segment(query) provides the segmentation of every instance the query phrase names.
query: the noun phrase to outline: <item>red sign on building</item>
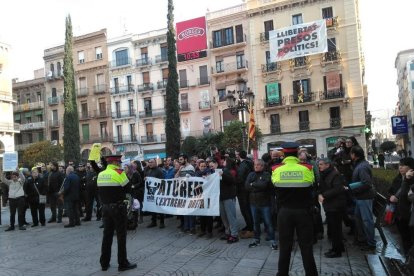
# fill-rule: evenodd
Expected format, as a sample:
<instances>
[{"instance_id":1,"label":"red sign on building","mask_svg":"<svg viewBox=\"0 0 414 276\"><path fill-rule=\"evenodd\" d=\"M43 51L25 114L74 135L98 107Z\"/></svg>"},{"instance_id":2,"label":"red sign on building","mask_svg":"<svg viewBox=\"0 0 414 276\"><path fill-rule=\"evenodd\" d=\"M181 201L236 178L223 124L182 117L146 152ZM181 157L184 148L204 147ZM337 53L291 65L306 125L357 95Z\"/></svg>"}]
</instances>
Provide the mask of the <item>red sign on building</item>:
<instances>
[{"instance_id":1,"label":"red sign on building","mask_svg":"<svg viewBox=\"0 0 414 276\"><path fill-rule=\"evenodd\" d=\"M207 49L206 23L205 17L201 17L177 23L176 26L177 40L176 38L177 46L177 54L183 54L195 52Z\"/></svg>"}]
</instances>

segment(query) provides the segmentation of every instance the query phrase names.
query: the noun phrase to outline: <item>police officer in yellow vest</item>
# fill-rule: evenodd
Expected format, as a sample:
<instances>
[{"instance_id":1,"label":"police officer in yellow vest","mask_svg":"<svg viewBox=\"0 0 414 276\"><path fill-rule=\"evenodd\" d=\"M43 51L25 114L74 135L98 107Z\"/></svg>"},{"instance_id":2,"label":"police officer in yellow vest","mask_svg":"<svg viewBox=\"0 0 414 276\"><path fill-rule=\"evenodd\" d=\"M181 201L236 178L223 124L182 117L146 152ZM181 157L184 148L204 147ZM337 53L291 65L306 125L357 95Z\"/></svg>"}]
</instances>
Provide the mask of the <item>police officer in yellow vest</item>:
<instances>
[{"instance_id":1,"label":"police officer in yellow vest","mask_svg":"<svg viewBox=\"0 0 414 276\"><path fill-rule=\"evenodd\" d=\"M314 178L314 174L311 165L305 164L301 164L297 156L299 145L295 143L290 142L282 145L283 150L285 157L281 163L272 167L272 181L276 190L276 198L278 209L277 223L279 232L279 244L280 250L277 275L281 276L285 276L289 275L290 260L293 243L294 233L296 232L306 275L318 275L313 253L313 222L311 210L313 199L312 194Z\"/></svg>"},{"instance_id":2,"label":"police officer in yellow vest","mask_svg":"<svg viewBox=\"0 0 414 276\"><path fill-rule=\"evenodd\" d=\"M126 193L130 188L129 181L124 171L120 167L122 155L112 155L104 157L108 164L105 170L99 173L97 181L99 195L101 199L104 224L103 238L102 242L100 262L103 271L107 271L110 266L111 252L114 230L116 230L118 246L118 270L123 271L136 268L137 264L131 264L127 259L126 245L127 223L127 209L124 201L126 198Z\"/></svg>"}]
</instances>

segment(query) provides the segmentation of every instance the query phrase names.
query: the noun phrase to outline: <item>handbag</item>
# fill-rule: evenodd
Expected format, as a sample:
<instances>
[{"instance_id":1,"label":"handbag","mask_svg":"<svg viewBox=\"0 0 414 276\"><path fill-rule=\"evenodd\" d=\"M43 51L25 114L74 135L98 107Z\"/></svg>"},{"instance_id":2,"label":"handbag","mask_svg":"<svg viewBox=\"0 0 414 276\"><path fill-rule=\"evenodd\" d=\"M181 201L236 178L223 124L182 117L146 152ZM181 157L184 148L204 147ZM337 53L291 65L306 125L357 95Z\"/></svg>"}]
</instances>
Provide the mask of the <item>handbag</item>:
<instances>
[{"instance_id":1,"label":"handbag","mask_svg":"<svg viewBox=\"0 0 414 276\"><path fill-rule=\"evenodd\" d=\"M35 183L33 183L36 190L39 196L39 204L46 204L47 200L47 199L46 195L41 195Z\"/></svg>"},{"instance_id":2,"label":"handbag","mask_svg":"<svg viewBox=\"0 0 414 276\"><path fill-rule=\"evenodd\" d=\"M394 204L391 203L386 205L385 213L383 222L387 225L392 225L394 222L395 204Z\"/></svg>"}]
</instances>

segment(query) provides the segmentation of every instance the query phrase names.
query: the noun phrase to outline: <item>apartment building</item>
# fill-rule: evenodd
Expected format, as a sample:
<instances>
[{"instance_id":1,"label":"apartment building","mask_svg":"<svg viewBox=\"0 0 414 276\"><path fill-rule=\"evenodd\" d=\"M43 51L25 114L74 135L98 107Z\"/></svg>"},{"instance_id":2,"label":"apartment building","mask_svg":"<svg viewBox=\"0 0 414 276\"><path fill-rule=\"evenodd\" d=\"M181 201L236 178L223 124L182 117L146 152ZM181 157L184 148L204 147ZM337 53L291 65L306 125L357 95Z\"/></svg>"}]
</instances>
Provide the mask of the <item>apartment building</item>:
<instances>
[{"instance_id":1,"label":"apartment building","mask_svg":"<svg viewBox=\"0 0 414 276\"><path fill-rule=\"evenodd\" d=\"M45 140L46 132L45 113L45 102L44 69L35 70L34 79L17 83L17 80L13 80L13 95L16 99L13 112L14 114L14 121L16 124L20 124L20 133L15 135L15 149L18 151L20 156L22 156L22 152L33 143Z\"/></svg>"},{"instance_id":2,"label":"apartment building","mask_svg":"<svg viewBox=\"0 0 414 276\"><path fill-rule=\"evenodd\" d=\"M255 94L256 121L265 136L260 151L263 153L270 149L279 147L284 141L295 141L308 148L312 154L325 155L338 137L355 136L360 144L365 148L365 136L363 130L365 126L365 117L367 106L367 90L364 84L364 63L361 47L358 1L352 0L327 1L323 0L304 1L260 0L248 0L246 4L250 27L248 43L251 50L250 71ZM324 19L326 23L327 31L327 52L299 57L278 62L270 62L269 31L303 23ZM276 95L270 95L271 87L276 88Z\"/></svg>"},{"instance_id":3,"label":"apartment building","mask_svg":"<svg viewBox=\"0 0 414 276\"><path fill-rule=\"evenodd\" d=\"M77 103L79 115L79 124L81 143L81 154L82 160L86 161L88 157L93 143L102 143L102 154L109 154L114 151L113 146L112 123L110 103L108 63L106 33L105 29L99 31L76 37L74 37L73 52L73 62L75 74L75 80ZM62 145L64 132L63 123L64 108L63 101L63 69L64 45L55 47L44 50L44 56L46 72L46 81L45 85L47 101L47 136L50 140L60 142Z\"/></svg>"},{"instance_id":4,"label":"apartment building","mask_svg":"<svg viewBox=\"0 0 414 276\"><path fill-rule=\"evenodd\" d=\"M402 116L403 115L407 116L408 134L400 134L396 136L397 144L401 146L401 149L405 149L408 153L409 150L413 151L414 147L414 138L413 140L414 130L413 131L414 124L413 120L414 116L414 108L413 103L414 99L412 95L414 91L414 49L408 49L398 53L395 62L395 67L397 71L397 83L399 91L398 96L399 100L397 109L398 111L396 115Z\"/></svg>"},{"instance_id":5,"label":"apartment building","mask_svg":"<svg viewBox=\"0 0 414 276\"><path fill-rule=\"evenodd\" d=\"M0 42L0 105L2 113L0 120L0 165L2 165L2 159L4 151L10 152L15 151L14 138L15 134L19 133L20 129L20 125L13 123L13 105L16 101L12 93L12 80L10 74L9 64L11 52L11 46L5 43Z\"/></svg>"}]
</instances>

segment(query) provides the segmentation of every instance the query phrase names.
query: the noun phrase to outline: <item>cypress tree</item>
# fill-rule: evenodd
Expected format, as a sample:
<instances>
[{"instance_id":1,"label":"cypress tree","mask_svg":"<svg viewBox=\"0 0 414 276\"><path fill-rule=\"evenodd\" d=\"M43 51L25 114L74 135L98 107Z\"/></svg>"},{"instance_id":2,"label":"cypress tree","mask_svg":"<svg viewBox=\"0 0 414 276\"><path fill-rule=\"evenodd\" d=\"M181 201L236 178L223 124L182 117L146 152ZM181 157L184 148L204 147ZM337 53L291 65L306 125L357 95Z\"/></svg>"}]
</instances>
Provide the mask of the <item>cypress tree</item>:
<instances>
[{"instance_id":1,"label":"cypress tree","mask_svg":"<svg viewBox=\"0 0 414 276\"><path fill-rule=\"evenodd\" d=\"M71 18L69 14L66 18L66 27L64 51L64 64L63 68L64 78L64 134L63 138L64 144L64 158L65 162L72 161L76 163L80 162L80 146L79 123L76 98L73 59L73 54L72 50L73 46L73 39Z\"/></svg>"},{"instance_id":2,"label":"cypress tree","mask_svg":"<svg viewBox=\"0 0 414 276\"><path fill-rule=\"evenodd\" d=\"M173 12L174 8L173 4L173 0L168 0L168 12L167 16L168 22L167 41L168 49L168 68L169 70L168 81L166 89L166 120L165 124L166 142L166 152L167 156L177 156L180 151L180 141L181 137L179 108L178 99L179 95L178 78L177 69L176 46L174 22L174 16Z\"/></svg>"}]
</instances>

